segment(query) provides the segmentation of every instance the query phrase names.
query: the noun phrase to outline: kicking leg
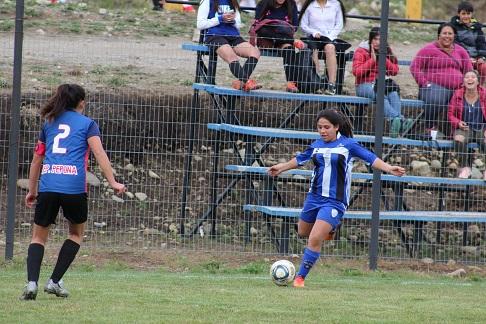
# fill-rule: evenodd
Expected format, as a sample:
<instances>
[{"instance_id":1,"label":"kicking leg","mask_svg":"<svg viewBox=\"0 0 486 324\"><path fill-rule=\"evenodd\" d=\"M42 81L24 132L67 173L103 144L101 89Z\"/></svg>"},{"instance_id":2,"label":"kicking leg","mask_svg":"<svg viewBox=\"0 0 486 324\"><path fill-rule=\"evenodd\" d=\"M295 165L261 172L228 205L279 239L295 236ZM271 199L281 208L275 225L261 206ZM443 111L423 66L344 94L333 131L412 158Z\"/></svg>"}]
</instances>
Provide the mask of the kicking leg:
<instances>
[{"instance_id":1,"label":"kicking leg","mask_svg":"<svg viewBox=\"0 0 486 324\"><path fill-rule=\"evenodd\" d=\"M296 280L294 282L294 287L304 287L304 280L305 278L319 258L323 240L328 237L332 230L332 225L326 222L321 220L317 220L312 228L310 233L307 247L304 251L304 255L297 276Z\"/></svg>"}]
</instances>

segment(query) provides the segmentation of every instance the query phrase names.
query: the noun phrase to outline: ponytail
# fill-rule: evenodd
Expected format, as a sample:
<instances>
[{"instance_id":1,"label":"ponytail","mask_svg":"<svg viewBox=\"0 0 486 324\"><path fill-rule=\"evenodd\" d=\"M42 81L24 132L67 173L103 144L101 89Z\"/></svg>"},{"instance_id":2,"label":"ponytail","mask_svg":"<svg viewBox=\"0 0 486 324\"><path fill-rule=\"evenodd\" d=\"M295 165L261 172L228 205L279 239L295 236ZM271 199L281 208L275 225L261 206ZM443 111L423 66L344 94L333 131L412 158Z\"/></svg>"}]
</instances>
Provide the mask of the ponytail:
<instances>
[{"instance_id":1,"label":"ponytail","mask_svg":"<svg viewBox=\"0 0 486 324\"><path fill-rule=\"evenodd\" d=\"M332 109L327 109L319 112L316 119L316 123L322 118L327 119L333 125L338 127L340 133L345 136L349 138L353 138L353 132L351 123L348 117L338 110Z\"/></svg>"},{"instance_id":2,"label":"ponytail","mask_svg":"<svg viewBox=\"0 0 486 324\"><path fill-rule=\"evenodd\" d=\"M57 89L56 93L50 98L45 106L41 108L40 114L43 119L47 119L49 121L53 121L59 116L66 110L75 109L81 101L85 100L85 90L80 86L76 84L61 84Z\"/></svg>"}]
</instances>

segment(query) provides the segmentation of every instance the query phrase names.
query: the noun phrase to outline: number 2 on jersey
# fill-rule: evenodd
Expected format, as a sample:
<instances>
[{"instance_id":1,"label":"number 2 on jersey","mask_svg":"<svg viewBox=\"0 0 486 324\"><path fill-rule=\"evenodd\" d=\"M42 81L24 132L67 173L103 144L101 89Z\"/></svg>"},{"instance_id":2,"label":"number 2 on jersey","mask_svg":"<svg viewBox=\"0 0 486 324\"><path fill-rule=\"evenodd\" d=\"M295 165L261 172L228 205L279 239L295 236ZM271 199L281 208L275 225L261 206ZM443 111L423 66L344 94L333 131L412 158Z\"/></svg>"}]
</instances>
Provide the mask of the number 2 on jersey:
<instances>
[{"instance_id":1,"label":"number 2 on jersey","mask_svg":"<svg viewBox=\"0 0 486 324\"><path fill-rule=\"evenodd\" d=\"M66 148L60 147L60 140L68 137L70 132L70 128L69 125L64 124L60 124L58 128L60 131L60 133L54 137L54 139L52 151L53 153L64 154L67 152Z\"/></svg>"}]
</instances>

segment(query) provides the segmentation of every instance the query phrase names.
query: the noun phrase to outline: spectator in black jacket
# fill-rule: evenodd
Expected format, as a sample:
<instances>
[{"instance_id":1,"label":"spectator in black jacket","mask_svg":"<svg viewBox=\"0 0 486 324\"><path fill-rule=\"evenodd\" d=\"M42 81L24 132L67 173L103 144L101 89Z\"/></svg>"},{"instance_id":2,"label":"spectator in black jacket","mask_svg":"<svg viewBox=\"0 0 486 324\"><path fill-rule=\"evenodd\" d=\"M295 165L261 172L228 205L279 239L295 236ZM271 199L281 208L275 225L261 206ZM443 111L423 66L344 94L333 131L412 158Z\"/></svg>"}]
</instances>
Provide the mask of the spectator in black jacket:
<instances>
[{"instance_id":1,"label":"spectator in black jacket","mask_svg":"<svg viewBox=\"0 0 486 324\"><path fill-rule=\"evenodd\" d=\"M473 18L474 9L471 3L464 1L458 5L457 15L451 18L451 23L453 24L457 31L455 42L467 50L474 68L479 72L480 78L480 84L482 85L486 79L486 43L485 36L481 28L483 25Z\"/></svg>"}]
</instances>

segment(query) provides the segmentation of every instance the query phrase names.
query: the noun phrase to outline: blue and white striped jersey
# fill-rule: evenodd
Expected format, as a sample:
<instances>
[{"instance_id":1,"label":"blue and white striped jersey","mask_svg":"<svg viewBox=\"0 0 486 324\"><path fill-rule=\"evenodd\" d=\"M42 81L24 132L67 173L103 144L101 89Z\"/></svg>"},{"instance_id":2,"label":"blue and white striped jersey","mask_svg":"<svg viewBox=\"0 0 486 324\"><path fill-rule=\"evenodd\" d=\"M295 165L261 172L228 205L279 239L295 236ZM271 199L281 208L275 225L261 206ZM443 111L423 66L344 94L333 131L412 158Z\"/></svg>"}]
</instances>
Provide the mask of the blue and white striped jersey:
<instances>
[{"instance_id":1,"label":"blue and white striped jersey","mask_svg":"<svg viewBox=\"0 0 486 324\"><path fill-rule=\"evenodd\" d=\"M351 180L351 174L354 158L359 158L372 165L378 156L363 147L354 139L345 137L338 133L336 141L330 142L326 142L321 139L315 141L303 152L296 156L298 164L302 165L312 159L314 165L314 169L309 192L338 200L343 203L347 207L349 203Z\"/></svg>"}]
</instances>

